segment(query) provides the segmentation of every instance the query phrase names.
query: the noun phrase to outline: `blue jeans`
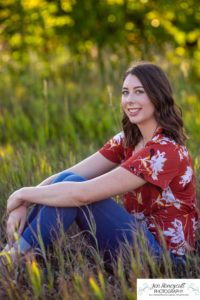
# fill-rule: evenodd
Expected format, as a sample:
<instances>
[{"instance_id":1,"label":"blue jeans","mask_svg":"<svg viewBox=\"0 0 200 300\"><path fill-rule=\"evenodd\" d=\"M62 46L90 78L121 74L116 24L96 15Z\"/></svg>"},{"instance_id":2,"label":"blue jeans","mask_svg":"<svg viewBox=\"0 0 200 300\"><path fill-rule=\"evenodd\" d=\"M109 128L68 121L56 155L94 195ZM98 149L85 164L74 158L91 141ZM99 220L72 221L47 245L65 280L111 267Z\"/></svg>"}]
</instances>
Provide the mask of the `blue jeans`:
<instances>
[{"instance_id":1,"label":"blue jeans","mask_svg":"<svg viewBox=\"0 0 200 300\"><path fill-rule=\"evenodd\" d=\"M35 205L28 217L27 223L20 239L20 247L24 250L30 248L40 248L40 244L38 238L40 236L45 247L47 247L52 244L55 240L59 238L59 232L62 227L66 232L72 223L76 222L81 230L89 237L91 243L101 252L103 252L105 259L108 259L108 253L112 255L112 257L116 257L120 249L120 246L124 243L132 245L138 240L137 236L138 230L142 231L146 240L149 254L156 258L161 258L163 251L161 247L152 234L144 225L139 224L135 217L129 213L113 199L109 198L85 206L77 207L54 207L42 205ZM64 170L53 182L54 183L65 181L73 181L78 182L87 180L80 176Z\"/></svg>"}]
</instances>

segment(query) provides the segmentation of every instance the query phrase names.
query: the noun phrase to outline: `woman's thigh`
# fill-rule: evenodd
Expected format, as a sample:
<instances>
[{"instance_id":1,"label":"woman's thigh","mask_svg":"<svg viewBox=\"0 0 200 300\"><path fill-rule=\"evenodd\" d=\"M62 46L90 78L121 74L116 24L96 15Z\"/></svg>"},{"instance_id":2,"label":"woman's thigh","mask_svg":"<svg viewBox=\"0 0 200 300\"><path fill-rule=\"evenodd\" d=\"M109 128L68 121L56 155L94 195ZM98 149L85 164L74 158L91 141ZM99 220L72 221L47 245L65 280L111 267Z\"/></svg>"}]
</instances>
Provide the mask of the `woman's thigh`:
<instances>
[{"instance_id":1,"label":"woman's thigh","mask_svg":"<svg viewBox=\"0 0 200 300\"><path fill-rule=\"evenodd\" d=\"M118 251L121 245L124 244L139 247L141 235L142 234L145 240L145 242L151 255L157 257L161 257L162 253L162 249L158 243L155 239L151 232L138 222L134 216L129 213L119 204L115 200L111 199L107 199L100 201L96 202L84 207L79 208L76 219L77 223L82 231L86 231L90 237L94 244L96 242L99 249L104 251L107 250L114 251Z\"/></svg>"}]
</instances>

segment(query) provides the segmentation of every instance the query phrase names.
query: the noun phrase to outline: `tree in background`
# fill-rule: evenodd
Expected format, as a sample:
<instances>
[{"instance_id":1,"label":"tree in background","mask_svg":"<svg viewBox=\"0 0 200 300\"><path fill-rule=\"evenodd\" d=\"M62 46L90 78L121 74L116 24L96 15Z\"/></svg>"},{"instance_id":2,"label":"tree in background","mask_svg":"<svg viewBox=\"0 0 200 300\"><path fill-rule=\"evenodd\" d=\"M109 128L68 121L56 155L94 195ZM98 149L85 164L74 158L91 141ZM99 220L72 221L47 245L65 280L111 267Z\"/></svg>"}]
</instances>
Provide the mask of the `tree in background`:
<instances>
[{"instance_id":1,"label":"tree in background","mask_svg":"<svg viewBox=\"0 0 200 300\"><path fill-rule=\"evenodd\" d=\"M69 56L78 61L84 54L88 59L92 57L97 58L103 70L103 53L106 48L119 57L122 53L135 59L148 58L152 59L159 54L166 57L172 64L178 64L184 59L186 69L186 62L190 64L195 74L200 77L200 70L197 66L200 60L200 32L199 28L200 16L200 7L197 0L180 1L152 0L75 0L1 0L0 5L0 39L1 65L8 64L22 66L30 62L31 58L35 55L43 61L47 60L53 56L59 56L65 53L65 57Z\"/></svg>"}]
</instances>

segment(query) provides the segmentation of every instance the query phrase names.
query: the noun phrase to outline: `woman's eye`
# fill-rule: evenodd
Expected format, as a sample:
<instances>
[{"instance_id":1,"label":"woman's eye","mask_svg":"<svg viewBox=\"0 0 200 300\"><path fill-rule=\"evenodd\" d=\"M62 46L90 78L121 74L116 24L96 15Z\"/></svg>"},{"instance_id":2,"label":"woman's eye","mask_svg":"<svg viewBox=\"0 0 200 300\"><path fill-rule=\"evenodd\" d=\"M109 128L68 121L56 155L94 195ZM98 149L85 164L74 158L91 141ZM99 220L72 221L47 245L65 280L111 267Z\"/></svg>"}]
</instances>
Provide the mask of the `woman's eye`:
<instances>
[{"instance_id":1,"label":"woman's eye","mask_svg":"<svg viewBox=\"0 0 200 300\"><path fill-rule=\"evenodd\" d=\"M136 90L135 92L136 94L140 94L144 93L144 90Z\"/></svg>"},{"instance_id":2,"label":"woman's eye","mask_svg":"<svg viewBox=\"0 0 200 300\"><path fill-rule=\"evenodd\" d=\"M128 94L128 91L122 91L122 95L124 95L124 96Z\"/></svg>"}]
</instances>

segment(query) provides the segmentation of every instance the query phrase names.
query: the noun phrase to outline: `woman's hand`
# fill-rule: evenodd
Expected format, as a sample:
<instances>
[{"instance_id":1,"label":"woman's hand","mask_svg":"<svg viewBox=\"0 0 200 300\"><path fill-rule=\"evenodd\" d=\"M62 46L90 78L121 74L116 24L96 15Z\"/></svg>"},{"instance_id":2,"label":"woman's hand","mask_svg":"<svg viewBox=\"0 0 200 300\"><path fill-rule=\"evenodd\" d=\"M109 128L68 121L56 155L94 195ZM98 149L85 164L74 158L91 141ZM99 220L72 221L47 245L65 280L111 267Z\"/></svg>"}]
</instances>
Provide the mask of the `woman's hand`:
<instances>
[{"instance_id":1,"label":"woman's hand","mask_svg":"<svg viewBox=\"0 0 200 300\"><path fill-rule=\"evenodd\" d=\"M11 211L15 209L21 205L25 204L24 200L22 200L22 194L23 188L20 189L11 194L7 201L7 213L11 213Z\"/></svg>"},{"instance_id":2,"label":"woman's hand","mask_svg":"<svg viewBox=\"0 0 200 300\"><path fill-rule=\"evenodd\" d=\"M11 245L15 240L14 235L15 231L20 236L23 231L26 220L27 214L27 207L22 205L16 208L17 209L12 210L8 217L7 223L7 227L6 232L7 232L8 244Z\"/></svg>"}]
</instances>

